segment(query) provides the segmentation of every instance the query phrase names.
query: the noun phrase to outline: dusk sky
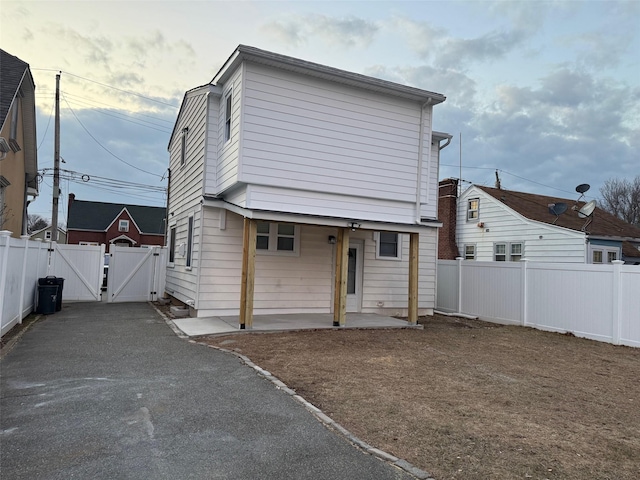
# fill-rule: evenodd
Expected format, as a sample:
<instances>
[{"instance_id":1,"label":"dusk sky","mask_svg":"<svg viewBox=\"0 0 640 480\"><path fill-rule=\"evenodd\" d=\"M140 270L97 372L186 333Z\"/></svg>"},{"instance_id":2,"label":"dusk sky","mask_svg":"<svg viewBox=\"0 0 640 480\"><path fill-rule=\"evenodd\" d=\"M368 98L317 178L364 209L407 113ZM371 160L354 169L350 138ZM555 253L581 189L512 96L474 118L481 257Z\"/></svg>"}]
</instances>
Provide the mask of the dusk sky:
<instances>
[{"instance_id":1,"label":"dusk sky","mask_svg":"<svg viewBox=\"0 0 640 480\"><path fill-rule=\"evenodd\" d=\"M447 102L434 107L434 129L454 135L452 143L441 152L440 178L458 177L461 158L463 180L492 187L499 169L502 188L577 199L576 184L591 184L587 199L599 198L601 184L609 178L631 178L640 174L640 1L415 1L411 2L279 1L1 1L0 36L2 49L30 64L36 85L38 157L39 169L44 171L41 194L28 211L50 219L54 136L53 110L56 72L61 71L61 150L63 174L60 218L65 220L68 193L75 193L76 199L162 206L166 200L161 190L168 165L167 143L185 90L208 83L239 43L444 94Z\"/></svg>"}]
</instances>

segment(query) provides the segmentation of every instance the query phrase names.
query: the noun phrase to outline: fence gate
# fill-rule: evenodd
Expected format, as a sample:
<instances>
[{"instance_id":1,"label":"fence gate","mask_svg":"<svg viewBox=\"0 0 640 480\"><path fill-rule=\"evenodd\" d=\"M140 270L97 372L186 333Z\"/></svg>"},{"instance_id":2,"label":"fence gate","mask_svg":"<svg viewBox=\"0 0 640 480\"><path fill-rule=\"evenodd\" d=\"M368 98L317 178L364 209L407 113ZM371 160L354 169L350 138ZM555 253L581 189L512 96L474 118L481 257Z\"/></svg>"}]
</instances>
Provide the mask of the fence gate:
<instances>
[{"instance_id":1,"label":"fence gate","mask_svg":"<svg viewBox=\"0 0 640 480\"><path fill-rule=\"evenodd\" d=\"M49 247L50 261L47 272L51 275L64 278L63 291L63 301L101 301L101 290L105 245L96 246L84 245L72 245L51 243Z\"/></svg>"},{"instance_id":2,"label":"fence gate","mask_svg":"<svg viewBox=\"0 0 640 480\"><path fill-rule=\"evenodd\" d=\"M110 246L110 257L107 280L107 302L130 302L153 301L157 300L158 295L163 293L165 284L166 266L166 248L162 247L142 248L135 248L118 246L114 244Z\"/></svg>"}]
</instances>

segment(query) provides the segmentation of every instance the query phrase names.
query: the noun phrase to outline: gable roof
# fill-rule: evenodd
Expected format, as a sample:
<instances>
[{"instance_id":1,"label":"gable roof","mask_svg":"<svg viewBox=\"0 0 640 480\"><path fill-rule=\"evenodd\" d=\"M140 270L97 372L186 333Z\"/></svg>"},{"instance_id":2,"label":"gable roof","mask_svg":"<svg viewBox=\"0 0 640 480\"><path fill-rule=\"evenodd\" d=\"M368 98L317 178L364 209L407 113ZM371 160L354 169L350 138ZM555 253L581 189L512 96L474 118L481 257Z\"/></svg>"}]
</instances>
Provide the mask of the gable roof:
<instances>
[{"instance_id":1,"label":"gable roof","mask_svg":"<svg viewBox=\"0 0 640 480\"><path fill-rule=\"evenodd\" d=\"M22 95L22 115L24 142L21 146L24 150L25 166L27 177L27 185L37 191L38 187L36 179L37 175L36 123L35 106L35 84L28 63L0 49L0 129L4 127L5 123L9 118L9 112L13 103L17 96Z\"/></svg>"},{"instance_id":2,"label":"gable roof","mask_svg":"<svg viewBox=\"0 0 640 480\"><path fill-rule=\"evenodd\" d=\"M578 217L577 213L573 208L574 204L579 209L586 203L568 199L506 190L476 185L477 188L485 192L526 218L544 223L551 224L562 227L573 230L580 231L588 219ZM608 237L640 239L640 229L597 207L592 216L593 220L587 229L591 237ZM549 204L566 203L569 208L557 218L549 212Z\"/></svg>"},{"instance_id":3,"label":"gable roof","mask_svg":"<svg viewBox=\"0 0 640 480\"><path fill-rule=\"evenodd\" d=\"M164 234L166 212L166 208L162 207L156 207L76 200L74 198L69 204L67 224L67 230L77 230L106 231L113 222L121 213L125 209L143 234Z\"/></svg>"},{"instance_id":4,"label":"gable roof","mask_svg":"<svg viewBox=\"0 0 640 480\"><path fill-rule=\"evenodd\" d=\"M214 84L223 83L243 61L249 61L300 73L344 84L423 102L430 101L432 105L444 102L446 98L444 95L397 83L347 71L275 53L244 45L239 45L210 82Z\"/></svg>"}]
</instances>

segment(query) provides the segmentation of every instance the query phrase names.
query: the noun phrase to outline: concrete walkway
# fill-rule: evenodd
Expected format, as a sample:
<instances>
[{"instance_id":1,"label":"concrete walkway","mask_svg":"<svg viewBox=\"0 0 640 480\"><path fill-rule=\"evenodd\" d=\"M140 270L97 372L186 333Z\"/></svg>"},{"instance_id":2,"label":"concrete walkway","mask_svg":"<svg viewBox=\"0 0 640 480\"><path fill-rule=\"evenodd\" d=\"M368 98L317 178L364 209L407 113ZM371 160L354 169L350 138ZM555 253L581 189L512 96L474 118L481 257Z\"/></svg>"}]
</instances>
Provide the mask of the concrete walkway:
<instances>
[{"instance_id":1,"label":"concrete walkway","mask_svg":"<svg viewBox=\"0 0 640 480\"><path fill-rule=\"evenodd\" d=\"M410 326L407 321L392 317L374 314L348 313L344 327L333 327L333 314L294 314L254 315L253 322L253 331L267 332L274 331L311 330L319 329L380 328L424 328L420 325ZM239 316L224 316L222 317L179 318L173 319L174 324L184 333L188 336L215 335L239 332Z\"/></svg>"},{"instance_id":2,"label":"concrete walkway","mask_svg":"<svg viewBox=\"0 0 640 480\"><path fill-rule=\"evenodd\" d=\"M179 338L149 304L76 303L65 305L63 310L36 323L2 360L0 434L1 449L0 468L4 479L58 479L81 478L114 479L355 479L411 479L406 472L356 448L342 436L326 428L297 401L233 356Z\"/></svg>"}]
</instances>

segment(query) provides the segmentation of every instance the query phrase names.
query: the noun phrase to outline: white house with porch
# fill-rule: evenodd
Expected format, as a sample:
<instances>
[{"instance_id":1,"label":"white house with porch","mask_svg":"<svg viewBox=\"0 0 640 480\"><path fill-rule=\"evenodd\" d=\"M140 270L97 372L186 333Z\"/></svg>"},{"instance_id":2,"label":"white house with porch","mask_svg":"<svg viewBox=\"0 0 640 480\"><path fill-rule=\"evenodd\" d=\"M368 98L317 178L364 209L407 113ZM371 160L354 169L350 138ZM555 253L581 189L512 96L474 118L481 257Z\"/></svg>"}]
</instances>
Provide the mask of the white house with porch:
<instances>
[{"instance_id":1,"label":"white house with porch","mask_svg":"<svg viewBox=\"0 0 640 480\"><path fill-rule=\"evenodd\" d=\"M437 212L439 151L450 142L450 135L433 132L433 107L446 99L443 95L321 65L240 44L210 83L186 92L169 144L170 172L168 211L168 260L166 293L189 306L192 317L239 315L241 328L251 328L254 314L333 313L334 325L345 325L346 312L406 315L415 323L419 314L432 314L435 304L438 217Z\"/></svg>"}]
</instances>

